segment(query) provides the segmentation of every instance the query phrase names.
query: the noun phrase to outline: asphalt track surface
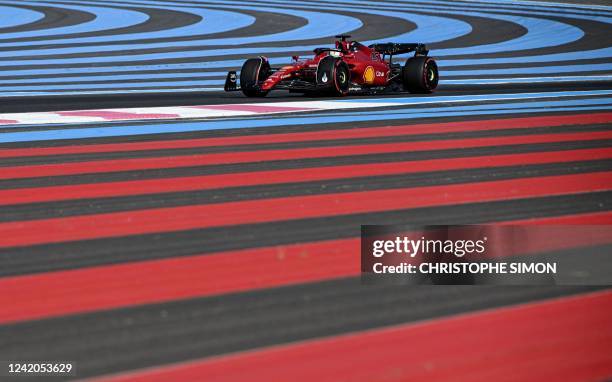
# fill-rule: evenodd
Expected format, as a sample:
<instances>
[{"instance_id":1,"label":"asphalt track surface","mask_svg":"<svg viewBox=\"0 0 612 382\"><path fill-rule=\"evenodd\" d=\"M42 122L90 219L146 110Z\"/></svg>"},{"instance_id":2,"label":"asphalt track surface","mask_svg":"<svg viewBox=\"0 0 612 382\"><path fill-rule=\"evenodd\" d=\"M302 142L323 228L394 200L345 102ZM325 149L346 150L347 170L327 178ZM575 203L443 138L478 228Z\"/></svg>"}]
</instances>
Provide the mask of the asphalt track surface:
<instances>
[{"instance_id":1,"label":"asphalt track surface","mask_svg":"<svg viewBox=\"0 0 612 382\"><path fill-rule=\"evenodd\" d=\"M455 1L293 1L11 1L1 0L0 21L0 345L0 360L64 360L77 362L77 377L107 380L308 381L518 380L603 381L612 378L612 293L606 285L504 287L361 285L359 275L360 224L467 224L507 222L538 224L612 224L612 9L603 2L586 3ZM264 54L277 66L294 53L308 56L313 47L330 44L333 35L345 32L362 41L426 42L440 64L442 81L437 93L426 95L351 96L340 100L275 93L263 99L245 99L241 94L220 92L226 70L239 69L243 57ZM235 113L199 118L183 116L184 106ZM578 255L561 251L549 256L584 267ZM589 270L607 272L611 261L600 255ZM590 250L609 253L609 242ZM62 118L92 118L82 123Z\"/></svg>"}]
</instances>

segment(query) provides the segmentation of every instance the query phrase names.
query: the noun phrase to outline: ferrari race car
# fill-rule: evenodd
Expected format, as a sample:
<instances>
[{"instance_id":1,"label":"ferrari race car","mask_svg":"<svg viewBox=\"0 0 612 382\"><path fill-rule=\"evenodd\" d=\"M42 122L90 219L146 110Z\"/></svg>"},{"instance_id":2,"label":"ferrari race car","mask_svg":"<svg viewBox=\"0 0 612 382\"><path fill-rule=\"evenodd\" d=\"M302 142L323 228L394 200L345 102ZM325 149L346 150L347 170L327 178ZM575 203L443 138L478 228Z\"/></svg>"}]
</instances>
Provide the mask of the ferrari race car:
<instances>
[{"instance_id":1,"label":"ferrari race car","mask_svg":"<svg viewBox=\"0 0 612 382\"><path fill-rule=\"evenodd\" d=\"M299 93L343 96L352 93L378 93L386 91L395 91L406 90L412 93L428 93L434 90L438 83L438 69L435 60L428 56L428 50L424 44L392 43L374 44L367 47L356 41L347 41L351 36L341 35L336 37L335 48L318 48L314 50L315 55L313 59L302 60L297 56L293 56L293 64L273 69L265 56L247 59L240 70L240 83L236 71L230 71L227 76L224 91L242 91L247 97L262 97L275 88ZM393 62L393 56L413 52L414 56L407 59L404 66Z\"/></svg>"}]
</instances>

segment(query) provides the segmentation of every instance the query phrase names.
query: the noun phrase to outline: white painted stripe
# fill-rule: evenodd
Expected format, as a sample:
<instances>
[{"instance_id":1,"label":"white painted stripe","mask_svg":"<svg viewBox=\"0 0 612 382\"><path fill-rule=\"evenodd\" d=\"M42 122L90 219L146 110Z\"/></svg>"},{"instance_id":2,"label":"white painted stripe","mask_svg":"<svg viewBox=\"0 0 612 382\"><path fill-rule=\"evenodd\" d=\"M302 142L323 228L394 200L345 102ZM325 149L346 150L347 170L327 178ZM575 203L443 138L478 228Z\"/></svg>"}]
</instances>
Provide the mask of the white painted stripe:
<instances>
[{"instance_id":1,"label":"white painted stripe","mask_svg":"<svg viewBox=\"0 0 612 382\"><path fill-rule=\"evenodd\" d=\"M241 117L255 115L266 115L282 113L296 113L314 111L323 111L347 109L362 109L450 103L471 103L489 101L508 101L517 100L612 95L612 90L594 90L586 91L520 93L474 95L456 96L432 96L381 98L364 98L338 99L315 101L295 101L239 104L157 107L124 108L91 110L26 113L14 113L0 114L0 120L17 121L13 123L5 122L4 127L19 125L74 124L83 123L116 121L191 119L211 119L223 117ZM84 113L81 117L73 114Z\"/></svg>"},{"instance_id":2,"label":"white painted stripe","mask_svg":"<svg viewBox=\"0 0 612 382\"><path fill-rule=\"evenodd\" d=\"M336 100L318 101L295 101L274 103L275 106L292 107L302 107L312 109L329 110L342 109L365 108L393 107L402 105L402 103L392 101L388 102L382 97L379 102L371 102L373 99L368 99L350 100L349 102L345 102L341 99ZM359 101L357 102L350 102L352 101Z\"/></svg>"},{"instance_id":3,"label":"white painted stripe","mask_svg":"<svg viewBox=\"0 0 612 382\"><path fill-rule=\"evenodd\" d=\"M42 112L38 113L26 113L4 114L0 114L0 120L18 120L17 124L34 125L41 125L53 123L81 123L102 122L106 121L105 119L100 117L68 116L62 116L52 112ZM62 122L51 122L60 120Z\"/></svg>"},{"instance_id":4,"label":"white painted stripe","mask_svg":"<svg viewBox=\"0 0 612 382\"><path fill-rule=\"evenodd\" d=\"M223 110L201 109L186 106L184 107L148 107L132 108L112 109L108 109L108 111L115 111L127 113L142 114L175 114L179 115L179 118L212 118L217 117L240 116L245 116L259 113L248 111L231 111Z\"/></svg>"}]
</instances>

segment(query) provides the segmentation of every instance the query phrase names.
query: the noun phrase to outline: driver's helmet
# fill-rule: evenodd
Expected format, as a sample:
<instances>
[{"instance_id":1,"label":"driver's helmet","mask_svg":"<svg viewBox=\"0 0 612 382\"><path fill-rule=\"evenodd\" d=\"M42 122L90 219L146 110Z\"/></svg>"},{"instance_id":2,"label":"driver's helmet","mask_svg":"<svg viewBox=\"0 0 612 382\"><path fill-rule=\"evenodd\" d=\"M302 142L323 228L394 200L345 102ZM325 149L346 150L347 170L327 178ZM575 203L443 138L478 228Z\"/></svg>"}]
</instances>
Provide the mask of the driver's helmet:
<instances>
[{"instance_id":1,"label":"driver's helmet","mask_svg":"<svg viewBox=\"0 0 612 382\"><path fill-rule=\"evenodd\" d=\"M335 46L336 44L336 49L338 49L342 51L343 52L349 52L350 50L350 42L346 41L336 41Z\"/></svg>"}]
</instances>

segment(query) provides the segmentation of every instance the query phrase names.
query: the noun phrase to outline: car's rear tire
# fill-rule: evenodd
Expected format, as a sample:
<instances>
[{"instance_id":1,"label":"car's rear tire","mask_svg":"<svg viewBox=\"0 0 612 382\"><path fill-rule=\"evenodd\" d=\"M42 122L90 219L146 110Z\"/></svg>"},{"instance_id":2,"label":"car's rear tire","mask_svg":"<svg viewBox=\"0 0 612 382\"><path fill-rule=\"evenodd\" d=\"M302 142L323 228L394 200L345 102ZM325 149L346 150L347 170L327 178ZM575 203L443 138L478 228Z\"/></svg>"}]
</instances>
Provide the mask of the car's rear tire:
<instances>
[{"instance_id":1,"label":"car's rear tire","mask_svg":"<svg viewBox=\"0 0 612 382\"><path fill-rule=\"evenodd\" d=\"M439 79L438 67L434 59L426 56L415 56L417 57L412 57L407 60L402 70L402 77L404 89L412 93L430 93L437 87Z\"/></svg>"},{"instance_id":2,"label":"car's rear tire","mask_svg":"<svg viewBox=\"0 0 612 382\"><path fill-rule=\"evenodd\" d=\"M325 56L318 64L316 77L317 85L323 88L325 93L336 96L344 96L349 93L350 83L350 71L348 65L343 61L331 56Z\"/></svg>"},{"instance_id":3,"label":"car's rear tire","mask_svg":"<svg viewBox=\"0 0 612 382\"><path fill-rule=\"evenodd\" d=\"M243 94L249 97L265 97L268 92L266 91L261 91L257 85L266 79L270 74L270 65L263 57L259 57L257 58L251 58L246 60L242 67L240 75L240 84Z\"/></svg>"}]
</instances>

